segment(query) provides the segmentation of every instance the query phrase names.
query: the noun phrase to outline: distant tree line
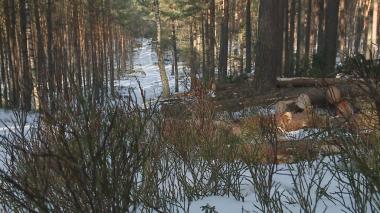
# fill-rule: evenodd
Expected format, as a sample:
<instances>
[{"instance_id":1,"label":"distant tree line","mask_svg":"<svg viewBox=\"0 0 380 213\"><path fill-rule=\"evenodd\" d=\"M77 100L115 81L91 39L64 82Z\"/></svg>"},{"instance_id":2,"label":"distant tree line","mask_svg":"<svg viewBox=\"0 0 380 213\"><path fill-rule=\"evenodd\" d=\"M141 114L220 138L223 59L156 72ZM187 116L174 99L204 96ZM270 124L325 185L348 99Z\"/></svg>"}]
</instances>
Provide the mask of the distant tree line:
<instances>
[{"instance_id":1,"label":"distant tree line","mask_svg":"<svg viewBox=\"0 0 380 213\"><path fill-rule=\"evenodd\" d=\"M114 84L116 71L125 69L128 56L127 47L131 42L133 34L144 29L131 20L139 21L138 11L133 9L135 3L131 1L111 0L96 0L92 1L78 0L1 0L0 19L0 71L1 75L0 106L13 107L29 110L33 108L50 110L61 104L60 100L72 101L73 94L86 96L95 101L102 101L105 95L114 93Z\"/></svg>"},{"instance_id":2,"label":"distant tree line","mask_svg":"<svg viewBox=\"0 0 380 213\"><path fill-rule=\"evenodd\" d=\"M378 54L379 34L378 0L241 0L157 0L153 1L139 0L96 0L92 1L80 0L0 0L0 78L0 106L18 107L28 110L33 106L37 109L54 109L58 100L70 100L71 94L82 94L96 101L100 101L108 94L114 94L115 72L127 69L127 60L132 61L134 39L143 36L142 31L157 31L154 40L158 41L160 68L165 96L170 94L162 53L163 49L172 51L173 59L172 73L176 76L175 91L178 91L178 60L183 60L190 69L190 74L193 88L199 75L208 88L216 81L225 81L232 77L254 71L258 88L272 87L276 77L281 76L321 75L325 76L334 72L337 56L342 60L348 55L361 53L368 56Z\"/></svg>"},{"instance_id":3,"label":"distant tree line","mask_svg":"<svg viewBox=\"0 0 380 213\"><path fill-rule=\"evenodd\" d=\"M184 0L160 0L164 19L167 14L166 10L171 12L171 20L175 20L178 37L172 37L180 42L174 42L186 50L186 58L194 81L196 74L201 74L204 84L209 85L217 80L224 81L231 77L256 70L257 83L273 87L274 79L279 76L289 77L310 75L319 76L326 76L334 73L337 57L342 61L347 57L354 54L363 54L367 56L377 56L379 40L378 35L379 31L378 0L361 0L357 1L341 0L246 0L198 0L194 1ZM163 30L170 27L169 22L164 21Z\"/></svg>"}]
</instances>

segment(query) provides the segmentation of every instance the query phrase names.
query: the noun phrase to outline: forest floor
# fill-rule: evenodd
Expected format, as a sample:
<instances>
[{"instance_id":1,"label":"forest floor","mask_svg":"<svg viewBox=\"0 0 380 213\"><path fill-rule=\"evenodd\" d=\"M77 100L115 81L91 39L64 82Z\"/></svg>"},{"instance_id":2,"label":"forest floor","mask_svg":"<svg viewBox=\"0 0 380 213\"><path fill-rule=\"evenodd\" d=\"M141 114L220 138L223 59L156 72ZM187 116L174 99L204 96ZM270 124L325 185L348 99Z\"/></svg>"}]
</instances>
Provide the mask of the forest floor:
<instances>
[{"instance_id":1,"label":"forest floor","mask_svg":"<svg viewBox=\"0 0 380 213\"><path fill-rule=\"evenodd\" d=\"M218 85L214 95L208 97L219 114L231 114L230 119L240 120L246 116L251 116L259 111L273 113L273 105L279 100L294 98L298 96L305 88L290 88L276 89L272 91L268 91L264 94L258 94L255 90L252 79L247 78L230 83ZM131 73L124 73L119 80L115 82L121 95L128 95L128 91L133 90L137 95L138 102L141 103L142 100L139 94L139 85L140 85L147 99L157 99L161 91L161 82L157 65L156 64L157 58L152 48L150 40L143 39L140 47L135 54L134 59L137 72ZM190 213L203 212L202 207L206 206L215 207L215 210L220 213L243 212L255 212L259 203L257 191L247 177L241 184L241 188L243 199L237 200L229 195L223 196L209 196L192 202L189 209ZM299 204L290 202L295 198L292 192L295 182L292 178L291 173L296 165L288 163L279 163L276 167L275 173L273 177L273 181L278 188L272 188L287 195L282 197L281 202L288 203L287 208L287 212L300 212L301 208ZM322 175L318 174L318 178L323 179L323 187L325 187L328 193L332 194L339 191L339 184L327 167L323 167ZM336 203L324 197L319 202L314 204L318 212L336 212L343 209L343 206ZM313 138L316 133L317 129L307 129L294 132L289 132L281 136L287 139ZM13 125L15 117L12 111L0 110L0 119L3 123L0 126L0 130L5 130L7 125ZM187 89L189 85L183 66L180 66L180 93L184 93ZM327 158L318 160L312 162L313 171L318 171L319 167L319 162L326 164L330 163L332 158ZM166 69L169 79L170 87L173 92L174 87L174 76L170 75L171 64L167 64ZM305 194L305 196L310 196L310 199L316 199L318 189L313 186L311 193ZM313 185L313 172L305 176L306 184ZM33 124L33 115L28 118L28 123ZM342 199L345 201L349 199L346 195ZM248 170L245 175L250 176ZM179 94L176 96L184 96Z\"/></svg>"}]
</instances>

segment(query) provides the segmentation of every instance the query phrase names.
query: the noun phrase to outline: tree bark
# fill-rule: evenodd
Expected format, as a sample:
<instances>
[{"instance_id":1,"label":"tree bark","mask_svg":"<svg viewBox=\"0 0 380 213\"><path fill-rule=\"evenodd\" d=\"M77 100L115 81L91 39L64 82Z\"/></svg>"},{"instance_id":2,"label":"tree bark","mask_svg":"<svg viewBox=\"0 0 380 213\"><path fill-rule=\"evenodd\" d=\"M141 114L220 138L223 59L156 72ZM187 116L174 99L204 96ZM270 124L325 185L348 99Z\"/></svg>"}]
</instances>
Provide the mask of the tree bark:
<instances>
[{"instance_id":1,"label":"tree bark","mask_svg":"<svg viewBox=\"0 0 380 213\"><path fill-rule=\"evenodd\" d=\"M223 13L223 15L221 25L220 47L219 58L219 80L223 80L227 77L228 59L228 47L229 35L228 37L229 31L229 27L228 29L229 21L229 0L224 0Z\"/></svg>"},{"instance_id":2,"label":"tree bark","mask_svg":"<svg viewBox=\"0 0 380 213\"><path fill-rule=\"evenodd\" d=\"M247 0L246 5L246 27L245 31L246 37L246 71L247 73L251 73L252 69L252 33L251 14L251 0Z\"/></svg>"},{"instance_id":3,"label":"tree bark","mask_svg":"<svg viewBox=\"0 0 380 213\"><path fill-rule=\"evenodd\" d=\"M81 93L82 91L82 78L81 59L80 39L79 33L80 34L79 18L78 5L77 1L75 1L75 2L73 5L73 15L74 35L74 39L75 59L76 69L77 87L79 92Z\"/></svg>"},{"instance_id":4,"label":"tree bark","mask_svg":"<svg viewBox=\"0 0 380 213\"><path fill-rule=\"evenodd\" d=\"M48 65L48 85L49 89L50 109L53 111L55 108L55 98L54 93L56 89L55 80L55 75L53 57L53 22L52 18L53 8L53 4L52 0L47 0L47 16L46 20L47 24L47 45Z\"/></svg>"},{"instance_id":5,"label":"tree bark","mask_svg":"<svg viewBox=\"0 0 380 213\"><path fill-rule=\"evenodd\" d=\"M290 55L290 44L289 25L289 0L285 0L284 5L286 5L284 8L284 37L285 35L284 44L284 66L282 71L281 76L287 76L289 70L290 62L289 63Z\"/></svg>"},{"instance_id":6,"label":"tree bark","mask_svg":"<svg viewBox=\"0 0 380 213\"><path fill-rule=\"evenodd\" d=\"M339 0L329 0L327 6L327 12L328 18L326 22L326 31L325 48L324 46L325 52L325 65L324 70L326 74L334 72L336 63L337 48L338 32L338 24L339 4Z\"/></svg>"},{"instance_id":7,"label":"tree bark","mask_svg":"<svg viewBox=\"0 0 380 213\"><path fill-rule=\"evenodd\" d=\"M208 50L209 54L208 67L210 78L211 81L213 82L215 79L215 46L216 42L215 37L215 0L209 0L209 16L210 14L209 21L210 21L209 28L208 37L209 35L209 46Z\"/></svg>"},{"instance_id":8,"label":"tree bark","mask_svg":"<svg viewBox=\"0 0 380 213\"><path fill-rule=\"evenodd\" d=\"M175 83L175 92L179 92L179 81L178 68L177 43L176 29L176 25L175 20L172 20L172 32L173 50L173 63L174 67Z\"/></svg>"},{"instance_id":9,"label":"tree bark","mask_svg":"<svg viewBox=\"0 0 380 213\"><path fill-rule=\"evenodd\" d=\"M6 17L5 15L6 35L7 39L6 48L8 49L7 53L9 77L9 84L8 82L10 93L10 105L17 108L19 101L18 76L18 72L15 68L16 59L16 55L14 53L17 51L16 48L17 41L14 35L16 31L15 30L12 19L12 14L14 15L15 12L14 3L12 0L10 5L9 0L5 0L4 3L4 11L7 12ZM13 46L13 48L10 47Z\"/></svg>"},{"instance_id":10,"label":"tree bark","mask_svg":"<svg viewBox=\"0 0 380 213\"><path fill-rule=\"evenodd\" d=\"M318 18L319 16L318 23L318 45L317 54L320 56L318 57L322 57L324 53L325 37L325 25L324 27L325 21L325 0L318 0L319 2L319 7Z\"/></svg>"},{"instance_id":11,"label":"tree bark","mask_svg":"<svg viewBox=\"0 0 380 213\"><path fill-rule=\"evenodd\" d=\"M282 64L281 66L282 58L283 36L283 10L282 3L280 7L277 0L261 0L260 3L259 19L258 40L257 46L256 65L256 72L255 81L257 89L261 92L274 88L276 84L276 78L281 72Z\"/></svg>"},{"instance_id":12,"label":"tree bark","mask_svg":"<svg viewBox=\"0 0 380 213\"><path fill-rule=\"evenodd\" d=\"M191 90L192 90L196 89L197 85L197 79L196 75L197 73L195 65L195 56L194 39L193 28L194 30L193 24L194 26L194 22L191 17L191 19L189 27L189 40L190 54L190 58L189 62L190 68L191 86Z\"/></svg>"},{"instance_id":13,"label":"tree bark","mask_svg":"<svg viewBox=\"0 0 380 213\"><path fill-rule=\"evenodd\" d=\"M39 96L40 94L41 106L42 110L45 110L47 107L47 100L46 93L47 95L46 80L46 64L45 59L46 57L44 49L44 36L42 32L40 20L39 4L39 0L34 0L35 8L35 17L37 36L40 39L37 39L37 77L38 87L37 85Z\"/></svg>"},{"instance_id":14,"label":"tree bark","mask_svg":"<svg viewBox=\"0 0 380 213\"><path fill-rule=\"evenodd\" d=\"M311 28L312 10L313 0L308 0L308 2L307 7L308 5L307 14L307 19L305 37L306 37L305 46L305 61L304 68L307 69L309 68L310 56L310 46Z\"/></svg>"},{"instance_id":15,"label":"tree bark","mask_svg":"<svg viewBox=\"0 0 380 213\"><path fill-rule=\"evenodd\" d=\"M303 32L303 28L302 9L302 0L298 0L297 7L297 40L296 59L296 73L298 73L301 71L302 51L303 41L304 37Z\"/></svg>"},{"instance_id":16,"label":"tree bark","mask_svg":"<svg viewBox=\"0 0 380 213\"><path fill-rule=\"evenodd\" d=\"M162 96L165 98L169 97L170 93L169 83L165 68L164 59L164 58L161 47L161 28L160 11L159 0L154 0L154 12L156 25L157 37L156 50L158 59L158 63L163 90Z\"/></svg>"},{"instance_id":17,"label":"tree bark","mask_svg":"<svg viewBox=\"0 0 380 213\"><path fill-rule=\"evenodd\" d=\"M30 25L29 3L28 0L20 0L20 27L21 37L20 44L22 59L22 65L23 71L22 71L21 94L21 109L27 111L31 111L31 105L32 91L33 87L32 84L31 69L33 65L33 61L29 61L29 59L33 60L31 56L29 55L32 51L31 50L30 36L31 32Z\"/></svg>"},{"instance_id":18,"label":"tree bark","mask_svg":"<svg viewBox=\"0 0 380 213\"><path fill-rule=\"evenodd\" d=\"M294 54L295 36L295 25L296 7L296 0L289 0L291 1L290 12L290 31L289 51L289 70L287 70L287 75L286 73L285 77L290 77L294 75Z\"/></svg>"},{"instance_id":19,"label":"tree bark","mask_svg":"<svg viewBox=\"0 0 380 213\"><path fill-rule=\"evenodd\" d=\"M374 56L377 56L378 50L377 34L378 32L378 20L379 6L379 2L378 0L374 0L373 9L372 26L371 44L371 51Z\"/></svg>"},{"instance_id":20,"label":"tree bark","mask_svg":"<svg viewBox=\"0 0 380 213\"><path fill-rule=\"evenodd\" d=\"M339 49L341 62L344 57L345 53L346 39L346 18L345 20L346 14L346 7L347 5L345 3L346 0L341 0L340 3L339 22Z\"/></svg>"},{"instance_id":21,"label":"tree bark","mask_svg":"<svg viewBox=\"0 0 380 213\"><path fill-rule=\"evenodd\" d=\"M108 16L109 38L109 49L108 47L109 54L110 68L109 75L110 75L109 79L110 85L110 91L112 96L116 95L115 94L114 81L115 81L114 56L114 35L112 23L112 13L111 9L112 5L112 0L108 0ZM77 76L80 77L82 76Z\"/></svg>"}]
</instances>

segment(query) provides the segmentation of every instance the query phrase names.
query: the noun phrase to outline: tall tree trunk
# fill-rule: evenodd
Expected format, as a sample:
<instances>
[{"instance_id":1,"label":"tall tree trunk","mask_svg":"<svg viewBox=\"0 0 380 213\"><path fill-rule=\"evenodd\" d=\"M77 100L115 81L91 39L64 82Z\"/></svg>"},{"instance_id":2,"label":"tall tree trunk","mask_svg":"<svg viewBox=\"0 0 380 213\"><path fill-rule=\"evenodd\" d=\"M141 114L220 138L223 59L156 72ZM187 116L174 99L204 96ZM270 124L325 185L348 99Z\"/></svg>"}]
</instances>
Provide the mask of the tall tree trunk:
<instances>
[{"instance_id":1,"label":"tall tree trunk","mask_svg":"<svg viewBox=\"0 0 380 213\"><path fill-rule=\"evenodd\" d=\"M364 10L364 22L363 31L364 35L363 46L363 53L367 56L365 57L369 58L370 47L368 47L368 45L370 42L370 29L369 24L370 21L369 14L371 7L371 0L367 0L365 1Z\"/></svg>"},{"instance_id":2,"label":"tall tree trunk","mask_svg":"<svg viewBox=\"0 0 380 213\"><path fill-rule=\"evenodd\" d=\"M176 28L176 24L175 20L172 20L172 30L173 54L173 63L174 67L175 85L175 92L179 92L179 83L178 66L178 62L177 43Z\"/></svg>"},{"instance_id":3,"label":"tall tree trunk","mask_svg":"<svg viewBox=\"0 0 380 213\"><path fill-rule=\"evenodd\" d=\"M360 48L362 45L363 47L363 51L365 51L364 47L366 42L362 42L363 34L365 31L365 26L366 12L368 5L367 6L368 0L360 0L358 4L358 11L356 17L356 28L355 37L354 50L355 54L359 54Z\"/></svg>"},{"instance_id":4,"label":"tall tree trunk","mask_svg":"<svg viewBox=\"0 0 380 213\"><path fill-rule=\"evenodd\" d=\"M230 59L226 61L230 61L230 63L228 63L228 67L227 70L230 70L230 75L235 75L234 63L234 59L232 51L233 49L234 35L235 31L236 15L236 0L229 0L230 2L229 4L231 5L229 11L230 9L230 15L229 19L231 19L230 23L231 29L228 30L228 46L229 44L228 51L228 59Z\"/></svg>"},{"instance_id":5,"label":"tall tree trunk","mask_svg":"<svg viewBox=\"0 0 380 213\"><path fill-rule=\"evenodd\" d=\"M224 0L223 13L221 29L220 43L219 62L219 80L223 80L227 77L228 53L228 44L229 38L228 34L229 28L228 29L229 21L229 0Z\"/></svg>"},{"instance_id":6,"label":"tall tree trunk","mask_svg":"<svg viewBox=\"0 0 380 213\"><path fill-rule=\"evenodd\" d=\"M327 6L327 14L328 18L326 22L326 31L325 48L324 46L325 52L325 60L326 64L324 68L325 68L325 72L329 73L334 72L335 68L337 51L338 29L338 24L339 4L339 0L329 0Z\"/></svg>"},{"instance_id":7,"label":"tall tree trunk","mask_svg":"<svg viewBox=\"0 0 380 213\"><path fill-rule=\"evenodd\" d=\"M211 59L210 56L210 38L211 34L210 25L209 20L210 22L211 17L209 17L210 12L209 9L211 8L206 8L202 15L203 21L201 32L202 34L202 53L203 67L202 65L203 75L204 85L208 86L211 76L209 64ZM208 1L210 0L205 0L205 4L212 3Z\"/></svg>"},{"instance_id":8,"label":"tall tree trunk","mask_svg":"<svg viewBox=\"0 0 380 213\"><path fill-rule=\"evenodd\" d=\"M324 53L325 37L325 25L324 27L325 21L325 0L318 0L319 2L319 7L318 18L319 16L318 25L318 43L317 54L320 56L318 57L322 57Z\"/></svg>"},{"instance_id":9,"label":"tall tree trunk","mask_svg":"<svg viewBox=\"0 0 380 213\"><path fill-rule=\"evenodd\" d=\"M41 106L42 110L48 109L47 108L47 100L46 93L47 95L46 82L46 64L45 57L46 59L44 48L44 36L41 27L40 19L39 4L39 0L34 0L34 5L35 17L37 36L38 37L37 42L37 80L38 84L37 86L39 95L40 95L39 99L41 100Z\"/></svg>"},{"instance_id":10,"label":"tall tree trunk","mask_svg":"<svg viewBox=\"0 0 380 213\"><path fill-rule=\"evenodd\" d=\"M4 32L2 23L1 25L0 23L0 70L1 76L0 85L0 105L2 108L3 104L3 99L4 97L4 101L7 102L6 94L7 89L7 85L5 79L6 68L5 61L4 49L3 44L5 43L3 37L3 32ZM4 87L4 92L3 94L2 87ZM4 86L1 85L4 84Z\"/></svg>"},{"instance_id":11,"label":"tall tree trunk","mask_svg":"<svg viewBox=\"0 0 380 213\"><path fill-rule=\"evenodd\" d=\"M278 0L261 0L260 4L259 21L258 38L256 60L256 79L255 77L257 89L262 92L275 87L276 78L281 71L282 52L283 40L283 10L281 3L279 4Z\"/></svg>"},{"instance_id":12,"label":"tall tree trunk","mask_svg":"<svg viewBox=\"0 0 380 213\"><path fill-rule=\"evenodd\" d=\"M294 65L295 65L294 56L295 37L295 25L296 7L296 0L291 0L290 13L290 30L289 52L289 69L287 72L286 76L289 77L294 75L295 68Z\"/></svg>"},{"instance_id":13,"label":"tall tree trunk","mask_svg":"<svg viewBox=\"0 0 380 213\"><path fill-rule=\"evenodd\" d=\"M210 40L209 43L209 66L208 71L209 69L211 81L214 81L215 77L215 43L216 45L215 36L215 0L209 0L209 8L210 6L209 12L210 16L209 21L210 19L209 35L208 35Z\"/></svg>"},{"instance_id":14,"label":"tall tree trunk","mask_svg":"<svg viewBox=\"0 0 380 213\"><path fill-rule=\"evenodd\" d=\"M194 36L193 32L194 26L193 28L194 22L192 18L191 18L190 22L189 31L189 40L190 54L190 58L189 62L190 68L191 86L191 90L194 90L197 86L197 80L196 75L197 73L195 65L195 55L194 40Z\"/></svg>"},{"instance_id":15,"label":"tall tree trunk","mask_svg":"<svg viewBox=\"0 0 380 213\"><path fill-rule=\"evenodd\" d=\"M10 82L7 68L9 68L6 58L7 57L5 52L6 52L5 48L6 41L5 37L7 37L2 33L4 32L3 27L0 27L1 32L0 35L0 64L1 62L0 69L2 70L1 72L1 76L2 82L4 89L2 93L0 92L2 95L0 98L0 99L3 98L4 99L4 103L6 107L9 106L8 91L9 86L9 82ZM3 107L3 103L1 99L1 104Z\"/></svg>"},{"instance_id":16,"label":"tall tree trunk","mask_svg":"<svg viewBox=\"0 0 380 213\"><path fill-rule=\"evenodd\" d=\"M33 87L32 85L31 68L34 68L33 61L29 61L29 59L33 60L29 54L32 54L31 47L31 43L27 41L30 40L31 32L30 23L29 4L28 0L20 0L20 25L21 31L20 29L21 35L20 46L21 50L23 69L22 73L21 90L21 109L28 111L31 110L31 105L32 91Z\"/></svg>"},{"instance_id":17,"label":"tall tree trunk","mask_svg":"<svg viewBox=\"0 0 380 213\"><path fill-rule=\"evenodd\" d=\"M203 13L201 16L201 34L202 52L202 67L203 79L205 86L208 83L209 79L208 60L208 48L206 43L208 43L208 31L209 33L208 26L207 14Z\"/></svg>"},{"instance_id":18,"label":"tall tree trunk","mask_svg":"<svg viewBox=\"0 0 380 213\"><path fill-rule=\"evenodd\" d=\"M16 26L12 24L13 22L13 18L15 11L14 5L14 1L10 0L5 0L3 4L4 4L4 11L7 12L6 17L5 15L6 33L7 41L6 45L7 53L8 64L9 78L10 98L10 102L11 106L15 107L18 106L19 101L18 76L18 71L15 67L17 51L16 48L17 40L15 36L12 35L16 35L15 27Z\"/></svg>"},{"instance_id":19,"label":"tall tree trunk","mask_svg":"<svg viewBox=\"0 0 380 213\"><path fill-rule=\"evenodd\" d=\"M109 38L109 47L108 52L109 52L110 68L109 74L110 90L112 96L116 95L115 94L114 81L115 81L114 72L115 74L114 56L114 28L112 25L112 13L111 8L112 4L112 0L108 0L108 16Z\"/></svg>"},{"instance_id":20,"label":"tall tree trunk","mask_svg":"<svg viewBox=\"0 0 380 213\"><path fill-rule=\"evenodd\" d=\"M304 36L303 33L303 28L302 9L302 0L298 0L297 7L297 40L296 59L296 73L299 73L301 70L301 61L302 53L301 53Z\"/></svg>"},{"instance_id":21,"label":"tall tree trunk","mask_svg":"<svg viewBox=\"0 0 380 213\"><path fill-rule=\"evenodd\" d=\"M311 28L312 10L313 0L308 0L308 2L307 7L308 5L307 14L307 19L305 37L306 37L305 44L305 61L304 68L307 69L309 68L310 56L310 46Z\"/></svg>"},{"instance_id":22,"label":"tall tree trunk","mask_svg":"<svg viewBox=\"0 0 380 213\"><path fill-rule=\"evenodd\" d=\"M78 6L79 8L78 2L79 1L75 0L73 6L73 14L74 36L74 40L75 58L75 62L76 68L75 68L78 92L81 94L82 90L82 78L81 59L80 39L80 34L79 17Z\"/></svg>"},{"instance_id":23,"label":"tall tree trunk","mask_svg":"<svg viewBox=\"0 0 380 213\"><path fill-rule=\"evenodd\" d=\"M246 5L246 27L245 31L246 37L246 71L247 73L251 73L252 69L252 33L251 14L251 0L247 0Z\"/></svg>"},{"instance_id":24,"label":"tall tree trunk","mask_svg":"<svg viewBox=\"0 0 380 213\"><path fill-rule=\"evenodd\" d=\"M379 2L378 0L374 0L373 11L372 27L371 44L371 51L374 56L377 56L378 50L377 34L378 32L378 20L379 6Z\"/></svg>"},{"instance_id":25,"label":"tall tree trunk","mask_svg":"<svg viewBox=\"0 0 380 213\"><path fill-rule=\"evenodd\" d=\"M341 0L340 3L339 22L339 43L340 61L341 59L341 62L344 57L345 53L346 39L345 40L346 34L346 25L345 21L346 5L346 0Z\"/></svg>"},{"instance_id":26,"label":"tall tree trunk","mask_svg":"<svg viewBox=\"0 0 380 213\"><path fill-rule=\"evenodd\" d=\"M319 4L318 0L314 0L313 2L312 13L312 18L313 16L311 27L311 36L310 40L311 44L311 48L310 48L312 59L314 58L316 53L317 53L317 45L318 27L318 18L319 20L318 13L318 4Z\"/></svg>"},{"instance_id":27,"label":"tall tree trunk","mask_svg":"<svg viewBox=\"0 0 380 213\"><path fill-rule=\"evenodd\" d=\"M53 22L52 17L53 9L53 4L52 0L47 0L47 15L46 19L47 25L47 45L48 65L48 86L49 90L50 108L53 111L55 108L55 99L54 92L56 91L55 78L55 72L53 58Z\"/></svg>"},{"instance_id":28,"label":"tall tree trunk","mask_svg":"<svg viewBox=\"0 0 380 213\"><path fill-rule=\"evenodd\" d=\"M282 76L287 76L288 74L290 63L289 58L290 60L290 42L289 23L289 0L285 0L284 3L285 4L284 11L284 37L285 35L284 44L284 64Z\"/></svg>"},{"instance_id":29,"label":"tall tree trunk","mask_svg":"<svg viewBox=\"0 0 380 213\"><path fill-rule=\"evenodd\" d=\"M165 68L164 59L164 58L161 47L161 28L160 11L159 0L154 0L154 13L156 25L157 37L156 50L158 59L158 63L163 90L162 96L166 98L169 97L170 93L169 83Z\"/></svg>"},{"instance_id":30,"label":"tall tree trunk","mask_svg":"<svg viewBox=\"0 0 380 213\"><path fill-rule=\"evenodd\" d=\"M10 78L12 79L12 88L11 105L14 107L20 107L20 83L19 85L20 77L20 72L22 68L21 65L21 58L19 48L20 44L19 39L20 36L18 32L17 34L16 15L17 11L15 2L12 0L4 0L4 11L8 13L6 17L6 23L8 43L7 48L8 50L9 69Z\"/></svg>"}]
</instances>

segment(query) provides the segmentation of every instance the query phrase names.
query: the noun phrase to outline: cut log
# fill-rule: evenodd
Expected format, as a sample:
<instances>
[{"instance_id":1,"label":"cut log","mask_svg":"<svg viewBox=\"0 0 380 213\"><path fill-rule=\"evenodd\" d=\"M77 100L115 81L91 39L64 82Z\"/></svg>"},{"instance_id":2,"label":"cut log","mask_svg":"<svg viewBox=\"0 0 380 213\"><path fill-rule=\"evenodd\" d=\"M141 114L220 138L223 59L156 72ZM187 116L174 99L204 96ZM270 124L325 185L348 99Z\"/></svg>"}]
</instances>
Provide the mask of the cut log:
<instances>
[{"instance_id":1,"label":"cut log","mask_svg":"<svg viewBox=\"0 0 380 213\"><path fill-rule=\"evenodd\" d=\"M364 81L364 79L356 78L351 79L331 78L313 78L298 77L294 78L277 78L276 86L281 88L286 87L315 87L320 88L334 86L340 89L341 93L347 94L346 92L352 93L356 95L365 95L370 91L368 86L368 82L374 82L371 80Z\"/></svg>"},{"instance_id":2,"label":"cut log","mask_svg":"<svg viewBox=\"0 0 380 213\"><path fill-rule=\"evenodd\" d=\"M332 85L341 84L349 82L350 81L346 79L332 78L305 78L301 77L299 78L277 78L277 86L280 87L315 87L328 86Z\"/></svg>"},{"instance_id":3,"label":"cut log","mask_svg":"<svg viewBox=\"0 0 380 213\"><path fill-rule=\"evenodd\" d=\"M286 112L295 112L299 110L297 110L296 101L294 100L287 100L285 101L278 101L275 105L275 111L276 115L278 115L282 114Z\"/></svg>"},{"instance_id":4,"label":"cut log","mask_svg":"<svg viewBox=\"0 0 380 213\"><path fill-rule=\"evenodd\" d=\"M298 107L304 110L311 107L312 106L310 97L308 97L310 96L304 93L303 93L301 94L297 97L296 104Z\"/></svg>"},{"instance_id":5,"label":"cut log","mask_svg":"<svg viewBox=\"0 0 380 213\"><path fill-rule=\"evenodd\" d=\"M305 128L326 128L328 125L328 120L326 116L320 116L316 115L313 111L305 111L300 113L296 113L286 112L281 115L277 117L277 125L281 130L286 131L293 131Z\"/></svg>"},{"instance_id":6,"label":"cut log","mask_svg":"<svg viewBox=\"0 0 380 213\"><path fill-rule=\"evenodd\" d=\"M354 114L354 109L353 107L348 101L344 100L340 102L336 105L337 111L337 115L343 117L347 119L351 118Z\"/></svg>"},{"instance_id":7,"label":"cut log","mask_svg":"<svg viewBox=\"0 0 380 213\"><path fill-rule=\"evenodd\" d=\"M313 106L324 105L326 102L325 88L312 88L307 91L299 95L296 101L296 105L300 108L304 110L306 110L308 107Z\"/></svg>"},{"instance_id":8,"label":"cut log","mask_svg":"<svg viewBox=\"0 0 380 213\"><path fill-rule=\"evenodd\" d=\"M306 113L296 113L286 112L277 118L277 124L280 129L286 131L293 131L304 128L308 126L308 118Z\"/></svg>"},{"instance_id":9,"label":"cut log","mask_svg":"<svg viewBox=\"0 0 380 213\"><path fill-rule=\"evenodd\" d=\"M326 98L329 103L332 104L336 105L337 104L342 101L342 97L341 90L339 89L335 86L331 86L327 89L326 94Z\"/></svg>"}]
</instances>

